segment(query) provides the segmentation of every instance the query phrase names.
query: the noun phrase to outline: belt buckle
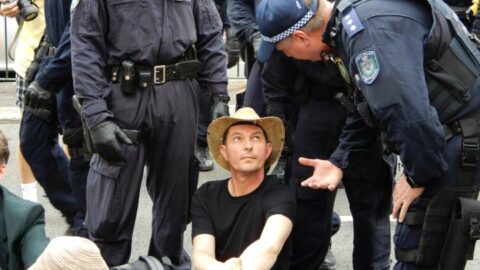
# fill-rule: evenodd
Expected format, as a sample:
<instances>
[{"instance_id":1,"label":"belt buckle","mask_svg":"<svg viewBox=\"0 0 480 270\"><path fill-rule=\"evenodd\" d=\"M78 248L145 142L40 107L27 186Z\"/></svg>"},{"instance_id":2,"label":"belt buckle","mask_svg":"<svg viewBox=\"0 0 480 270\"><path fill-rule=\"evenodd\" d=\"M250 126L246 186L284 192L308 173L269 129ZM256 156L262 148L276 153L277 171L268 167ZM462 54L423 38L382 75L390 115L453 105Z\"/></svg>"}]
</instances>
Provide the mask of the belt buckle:
<instances>
[{"instance_id":1,"label":"belt buckle","mask_svg":"<svg viewBox=\"0 0 480 270\"><path fill-rule=\"evenodd\" d=\"M166 79L166 69L165 65L158 65L153 67L154 74L153 75L153 83L156 84L161 84L165 83ZM160 80L158 74L161 73L161 78Z\"/></svg>"}]
</instances>

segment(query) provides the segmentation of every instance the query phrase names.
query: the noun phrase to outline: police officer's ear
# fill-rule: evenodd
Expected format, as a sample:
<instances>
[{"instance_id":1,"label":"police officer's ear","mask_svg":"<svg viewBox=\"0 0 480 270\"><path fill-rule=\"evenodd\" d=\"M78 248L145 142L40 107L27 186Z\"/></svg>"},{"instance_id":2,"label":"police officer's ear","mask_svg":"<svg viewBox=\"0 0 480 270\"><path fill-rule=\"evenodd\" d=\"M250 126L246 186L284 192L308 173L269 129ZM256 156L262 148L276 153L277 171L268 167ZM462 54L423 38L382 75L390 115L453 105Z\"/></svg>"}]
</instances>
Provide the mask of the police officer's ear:
<instances>
[{"instance_id":1,"label":"police officer's ear","mask_svg":"<svg viewBox=\"0 0 480 270\"><path fill-rule=\"evenodd\" d=\"M310 46L312 41L311 38L306 32L301 30L298 30L294 32L293 33L291 36L292 42L298 46L299 45L308 47L309 46Z\"/></svg>"}]
</instances>

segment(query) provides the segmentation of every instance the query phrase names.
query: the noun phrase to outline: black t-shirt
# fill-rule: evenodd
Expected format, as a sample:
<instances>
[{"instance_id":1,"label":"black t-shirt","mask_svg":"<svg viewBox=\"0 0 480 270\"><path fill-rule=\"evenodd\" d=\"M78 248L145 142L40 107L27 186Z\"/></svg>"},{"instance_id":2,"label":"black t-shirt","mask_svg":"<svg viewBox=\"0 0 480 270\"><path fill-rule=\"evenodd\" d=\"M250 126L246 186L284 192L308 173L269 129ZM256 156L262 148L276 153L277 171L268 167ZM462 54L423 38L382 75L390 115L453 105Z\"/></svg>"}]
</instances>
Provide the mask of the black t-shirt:
<instances>
[{"instance_id":1,"label":"black t-shirt","mask_svg":"<svg viewBox=\"0 0 480 270\"><path fill-rule=\"evenodd\" d=\"M296 203L293 192L287 185L280 183L274 176L267 176L259 187L249 194L238 197L231 196L228 190L228 180L214 181L203 184L196 192L193 197L191 213L192 219L192 237L202 234L209 234L215 236L215 249L216 259L223 262L233 257L238 257L250 244L259 239L267 219L273 214L282 214L294 222L296 207ZM272 269L289 269L290 246L289 240L287 240Z\"/></svg>"}]
</instances>

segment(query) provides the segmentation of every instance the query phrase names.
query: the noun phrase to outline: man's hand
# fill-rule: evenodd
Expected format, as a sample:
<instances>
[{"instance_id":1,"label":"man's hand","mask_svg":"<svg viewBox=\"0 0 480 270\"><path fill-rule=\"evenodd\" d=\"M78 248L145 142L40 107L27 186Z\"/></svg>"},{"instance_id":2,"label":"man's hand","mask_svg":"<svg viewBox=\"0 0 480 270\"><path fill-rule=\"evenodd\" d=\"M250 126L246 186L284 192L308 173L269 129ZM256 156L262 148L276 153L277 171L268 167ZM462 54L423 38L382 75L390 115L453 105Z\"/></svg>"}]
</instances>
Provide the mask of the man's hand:
<instances>
[{"instance_id":1,"label":"man's hand","mask_svg":"<svg viewBox=\"0 0 480 270\"><path fill-rule=\"evenodd\" d=\"M393 205L392 216L397 219L401 224L404 220L406 214L412 202L421 195L423 194L425 188L421 187L415 188L411 188L407 181L405 176L402 176L396 185L393 194Z\"/></svg>"},{"instance_id":2,"label":"man's hand","mask_svg":"<svg viewBox=\"0 0 480 270\"><path fill-rule=\"evenodd\" d=\"M211 109L212 116L212 120L214 120L220 117L225 116L229 116L229 111L228 104L229 98L228 96L219 94L212 97L213 103Z\"/></svg>"},{"instance_id":3,"label":"man's hand","mask_svg":"<svg viewBox=\"0 0 480 270\"><path fill-rule=\"evenodd\" d=\"M123 131L115 123L110 121L105 122L101 123L91 129L90 128L90 133L91 139L95 149L100 156L105 159L109 161L116 162L120 162L125 161L125 157L123 155L121 150L120 143L132 144L132 142Z\"/></svg>"},{"instance_id":4,"label":"man's hand","mask_svg":"<svg viewBox=\"0 0 480 270\"><path fill-rule=\"evenodd\" d=\"M309 187L313 189L329 189L330 191L334 191L340 182L343 176L342 170L334 165L334 164L327 160L313 159L309 159L301 157L299 159L299 163L306 166L310 166L314 168L314 171L312 176L301 183L302 187Z\"/></svg>"},{"instance_id":5,"label":"man's hand","mask_svg":"<svg viewBox=\"0 0 480 270\"><path fill-rule=\"evenodd\" d=\"M230 259L224 262L225 270L242 270L242 263L240 258L230 258Z\"/></svg>"},{"instance_id":6,"label":"man's hand","mask_svg":"<svg viewBox=\"0 0 480 270\"><path fill-rule=\"evenodd\" d=\"M0 0L1 4L0 13L0 15L12 18L16 17L19 14L20 10L20 9L17 4L17 1L10 2L6 0Z\"/></svg>"},{"instance_id":7,"label":"man's hand","mask_svg":"<svg viewBox=\"0 0 480 270\"><path fill-rule=\"evenodd\" d=\"M47 90L42 87L34 80L28 87L25 91L24 98L25 105L31 108L35 109L40 108L45 109L49 109L53 106L55 98L55 94L52 92Z\"/></svg>"}]
</instances>

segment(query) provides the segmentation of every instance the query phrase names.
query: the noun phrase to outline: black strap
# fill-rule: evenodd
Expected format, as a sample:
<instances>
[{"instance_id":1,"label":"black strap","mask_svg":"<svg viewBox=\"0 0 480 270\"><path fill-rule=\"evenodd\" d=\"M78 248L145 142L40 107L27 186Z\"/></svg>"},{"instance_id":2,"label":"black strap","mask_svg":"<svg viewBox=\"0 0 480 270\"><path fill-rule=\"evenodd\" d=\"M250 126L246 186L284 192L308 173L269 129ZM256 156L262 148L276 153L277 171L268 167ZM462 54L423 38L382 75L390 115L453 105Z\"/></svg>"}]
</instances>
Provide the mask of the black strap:
<instances>
[{"instance_id":1,"label":"black strap","mask_svg":"<svg viewBox=\"0 0 480 270\"><path fill-rule=\"evenodd\" d=\"M145 143L147 138L146 134L147 133L142 131L136 130L126 129L122 129L123 131L130 140L134 143Z\"/></svg>"},{"instance_id":2,"label":"black strap","mask_svg":"<svg viewBox=\"0 0 480 270\"><path fill-rule=\"evenodd\" d=\"M397 261L403 262L414 263L416 262L417 254L417 250L409 250L395 249L395 257Z\"/></svg>"},{"instance_id":3,"label":"black strap","mask_svg":"<svg viewBox=\"0 0 480 270\"><path fill-rule=\"evenodd\" d=\"M425 216L425 211L421 210L413 212L407 212L404 219L403 224L406 225L412 226L415 225L419 225L423 224Z\"/></svg>"}]
</instances>

